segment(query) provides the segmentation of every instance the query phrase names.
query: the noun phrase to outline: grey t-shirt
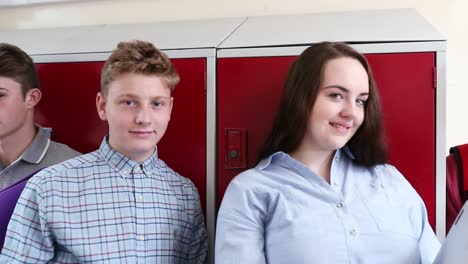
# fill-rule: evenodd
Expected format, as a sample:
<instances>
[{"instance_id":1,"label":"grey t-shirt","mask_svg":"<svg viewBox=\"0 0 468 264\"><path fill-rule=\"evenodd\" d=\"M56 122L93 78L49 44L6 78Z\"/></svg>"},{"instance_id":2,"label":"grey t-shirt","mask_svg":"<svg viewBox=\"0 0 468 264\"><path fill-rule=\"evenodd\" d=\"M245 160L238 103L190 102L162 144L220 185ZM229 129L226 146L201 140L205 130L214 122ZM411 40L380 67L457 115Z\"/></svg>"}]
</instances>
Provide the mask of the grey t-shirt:
<instances>
[{"instance_id":1,"label":"grey t-shirt","mask_svg":"<svg viewBox=\"0 0 468 264\"><path fill-rule=\"evenodd\" d=\"M66 145L50 140L50 129L37 126L37 133L33 141L26 149L20 158L7 167L0 162L0 191L20 181L32 173L41 169L61 162L81 154Z\"/></svg>"}]
</instances>

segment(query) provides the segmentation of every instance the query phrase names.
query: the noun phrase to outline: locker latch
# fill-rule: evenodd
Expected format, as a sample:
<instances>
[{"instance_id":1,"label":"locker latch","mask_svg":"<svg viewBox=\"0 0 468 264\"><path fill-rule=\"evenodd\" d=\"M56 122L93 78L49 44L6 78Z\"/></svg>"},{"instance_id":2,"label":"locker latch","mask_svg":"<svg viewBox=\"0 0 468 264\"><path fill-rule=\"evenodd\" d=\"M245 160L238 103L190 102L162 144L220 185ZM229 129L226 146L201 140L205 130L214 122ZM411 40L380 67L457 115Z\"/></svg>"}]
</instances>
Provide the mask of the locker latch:
<instances>
[{"instance_id":1,"label":"locker latch","mask_svg":"<svg viewBox=\"0 0 468 264\"><path fill-rule=\"evenodd\" d=\"M225 130L225 143L226 141L225 149L225 169L244 169L247 167L246 146L247 129L243 128L230 128Z\"/></svg>"}]
</instances>

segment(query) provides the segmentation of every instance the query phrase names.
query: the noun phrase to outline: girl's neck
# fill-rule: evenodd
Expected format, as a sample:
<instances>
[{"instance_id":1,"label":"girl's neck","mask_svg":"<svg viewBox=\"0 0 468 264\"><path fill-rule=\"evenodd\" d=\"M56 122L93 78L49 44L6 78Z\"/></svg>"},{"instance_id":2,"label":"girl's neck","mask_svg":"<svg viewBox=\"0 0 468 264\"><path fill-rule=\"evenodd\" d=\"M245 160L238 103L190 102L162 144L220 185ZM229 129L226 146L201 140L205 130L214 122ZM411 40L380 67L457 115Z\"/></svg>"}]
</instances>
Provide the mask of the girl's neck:
<instances>
[{"instance_id":1,"label":"girl's neck","mask_svg":"<svg viewBox=\"0 0 468 264\"><path fill-rule=\"evenodd\" d=\"M309 168L312 171L321 177L327 182L330 183L330 176L331 166L332 160L336 151L319 151L311 149L304 149L300 147L294 151L290 153L290 156L299 161Z\"/></svg>"}]
</instances>

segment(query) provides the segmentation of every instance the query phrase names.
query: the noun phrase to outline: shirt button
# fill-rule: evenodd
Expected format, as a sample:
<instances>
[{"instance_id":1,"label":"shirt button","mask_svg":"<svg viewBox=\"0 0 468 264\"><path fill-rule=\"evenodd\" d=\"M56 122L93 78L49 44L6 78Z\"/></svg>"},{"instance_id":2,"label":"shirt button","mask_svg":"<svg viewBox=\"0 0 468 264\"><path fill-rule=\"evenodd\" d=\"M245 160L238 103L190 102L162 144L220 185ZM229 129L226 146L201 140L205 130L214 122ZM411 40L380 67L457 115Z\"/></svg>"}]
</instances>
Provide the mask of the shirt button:
<instances>
[{"instance_id":1,"label":"shirt button","mask_svg":"<svg viewBox=\"0 0 468 264\"><path fill-rule=\"evenodd\" d=\"M352 236L356 236L357 235L357 231L354 229L352 230L348 233Z\"/></svg>"},{"instance_id":2,"label":"shirt button","mask_svg":"<svg viewBox=\"0 0 468 264\"><path fill-rule=\"evenodd\" d=\"M137 238L141 241L143 241L145 239L144 235L141 235Z\"/></svg>"},{"instance_id":3,"label":"shirt button","mask_svg":"<svg viewBox=\"0 0 468 264\"><path fill-rule=\"evenodd\" d=\"M335 157L335 161L339 161L339 157L337 157L339 156Z\"/></svg>"},{"instance_id":4,"label":"shirt button","mask_svg":"<svg viewBox=\"0 0 468 264\"><path fill-rule=\"evenodd\" d=\"M122 174L127 175L128 175L128 173L125 169L124 171L123 169Z\"/></svg>"},{"instance_id":5,"label":"shirt button","mask_svg":"<svg viewBox=\"0 0 468 264\"><path fill-rule=\"evenodd\" d=\"M138 196L137 194L137 198L140 202L141 201L145 198L142 197L144 196L140 194Z\"/></svg>"},{"instance_id":6,"label":"shirt button","mask_svg":"<svg viewBox=\"0 0 468 264\"><path fill-rule=\"evenodd\" d=\"M138 166L137 167L136 166L134 170L136 173L140 173L141 171L140 167Z\"/></svg>"},{"instance_id":7,"label":"shirt button","mask_svg":"<svg viewBox=\"0 0 468 264\"><path fill-rule=\"evenodd\" d=\"M341 203L339 203L335 206L338 208L342 208L343 206L343 204Z\"/></svg>"}]
</instances>

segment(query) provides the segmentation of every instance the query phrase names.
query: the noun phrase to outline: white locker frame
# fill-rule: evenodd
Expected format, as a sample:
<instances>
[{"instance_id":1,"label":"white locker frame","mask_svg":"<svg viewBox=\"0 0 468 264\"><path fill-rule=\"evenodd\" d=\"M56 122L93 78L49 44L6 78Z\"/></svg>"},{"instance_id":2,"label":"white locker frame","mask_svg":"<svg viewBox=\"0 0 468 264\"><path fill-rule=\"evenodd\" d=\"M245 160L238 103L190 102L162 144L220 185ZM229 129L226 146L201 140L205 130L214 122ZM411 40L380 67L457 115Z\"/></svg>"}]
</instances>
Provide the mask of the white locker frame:
<instances>
[{"instance_id":1,"label":"white locker frame","mask_svg":"<svg viewBox=\"0 0 468 264\"><path fill-rule=\"evenodd\" d=\"M117 25L103 25L65 28L0 31L0 41L17 45L30 54L36 63L57 62L104 61L119 41L137 39L151 41L172 58L207 58L207 77L206 172L206 222L209 240L209 263L214 263L214 244L216 205L216 113L216 58L232 57L271 56L298 55L310 44L322 41L340 41L349 43L362 53L412 52L427 51L436 52L437 74L436 113L436 232L439 239L443 240L445 236L445 111L446 83L446 42L443 36L413 9L393 9L391 10L375 10L279 16L247 17L185 21L178 21Z\"/></svg>"}]
</instances>

